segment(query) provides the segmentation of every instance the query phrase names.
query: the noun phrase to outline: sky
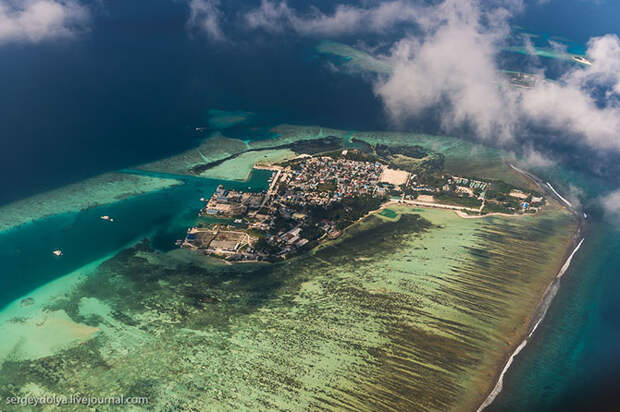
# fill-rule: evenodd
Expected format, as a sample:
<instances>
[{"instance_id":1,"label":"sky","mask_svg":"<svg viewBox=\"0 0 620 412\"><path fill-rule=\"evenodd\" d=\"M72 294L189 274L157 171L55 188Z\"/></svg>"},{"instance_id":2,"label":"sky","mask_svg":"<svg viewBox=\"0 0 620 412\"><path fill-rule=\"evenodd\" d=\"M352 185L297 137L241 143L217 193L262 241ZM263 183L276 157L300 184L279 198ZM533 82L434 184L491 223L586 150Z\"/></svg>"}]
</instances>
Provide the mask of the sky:
<instances>
[{"instance_id":1,"label":"sky","mask_svg":"<svg viewBox=\"0 0 620 412\"><path fill-rule=\"evenodd\" d=\"M567 145L606 155L620 151L620 40L615 32L601 33L587 40L585 53L592 65L564 64L555 81L539 82L532 89L519 89L509 86L499 72L501 51L511 38L511 24L529 9L546 7L557 0L536 1L512 0L409 0L363 1L354 3L334 2L320 7L304 2L277 0L247 1L238 7L218 0L175 0L187 6L187 36L201 36L209 47L235 47L239 32L265 34L269 36L299 36L319 39L352 38L376 34L383 42L376 57L390 64L395 69L389 74L377 75L369 84L396 128L426 116L432 109L438 113L442 131L449 134L468 129L479 140L506 147L525 146L533 163L553 165L547 154L536 150L540 142ZM11 44L30 45L53 40L71 42L92 30L91 14L98 8L105 8L105 1L51 0L0 0L0 46ZM609 211L620 212L620 190L601 201ZM544 77L547 69L534 61L527 69ZM596 7L606 7L606 1L580 0ZM531 134L532 129L545 132ZM523 47L533 47L525 41Z\"/></svg>"}]
</instances>

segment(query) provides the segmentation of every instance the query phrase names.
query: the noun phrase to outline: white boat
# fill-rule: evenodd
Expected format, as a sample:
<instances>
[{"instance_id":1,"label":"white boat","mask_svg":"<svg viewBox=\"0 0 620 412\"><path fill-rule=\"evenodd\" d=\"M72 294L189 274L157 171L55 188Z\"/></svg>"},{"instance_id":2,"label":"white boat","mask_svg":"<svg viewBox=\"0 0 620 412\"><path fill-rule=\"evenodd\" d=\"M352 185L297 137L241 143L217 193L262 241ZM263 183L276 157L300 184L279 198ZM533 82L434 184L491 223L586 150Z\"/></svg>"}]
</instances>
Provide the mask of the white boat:
<instances>
[{"instance_id":1,"label":"white boat","mask_svg":"<svg viewBox=\"0 0 620 412\"><path fill-rule=\"evenodd\" d=\"M51 252L56 256L62 256L63 254L62 250L58 249Z\"/></svg>"},{"instance_id":2,"label":"white boat","mask_svg":"<svg viewBox=\"0 0 620 412\"><path fill-rule=\"evenodd\" d=\"M99 217L103 220L110 221L110 222L114 222L114 219L111 217L106 215Z\"/></svg>"},{"instance_id":3,"label":"white boat","mask_svg":"<svg viewBox=\"0 0 620 412\"><path fill-rule=\"evenodd\" d=\"M573 55L572 57L571 55L572 60L573 60L579 63L587 65L592 65L592 62L586 58L582 56Z\"/></svg>"}]
</instances>

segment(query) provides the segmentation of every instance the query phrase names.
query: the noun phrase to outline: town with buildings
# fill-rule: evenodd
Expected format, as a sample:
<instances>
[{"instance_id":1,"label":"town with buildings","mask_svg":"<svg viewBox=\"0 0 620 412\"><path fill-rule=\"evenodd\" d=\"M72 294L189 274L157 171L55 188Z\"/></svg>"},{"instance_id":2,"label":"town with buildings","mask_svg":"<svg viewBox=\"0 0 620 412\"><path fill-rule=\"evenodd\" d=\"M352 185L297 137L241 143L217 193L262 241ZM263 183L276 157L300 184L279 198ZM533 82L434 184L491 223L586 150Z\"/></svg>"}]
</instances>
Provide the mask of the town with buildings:
<instances>
[{"instance_id":1,"label":"town with buildings","mask_svg":"<svg viewBox=\"0 0 620 412\"><path fill-rule=\"evenodd\" d=\"M338 238L348 226L389 202L406 203L420 207L435 207L449 209L469 214L503 213L507 214L534 213L545 203L542 194L528 192L502 182L445 174L441 172L442 163L433 161L430 168L424 161L428 153L414 154L418 159L415 167L400 168L389 159L396 153L393 147L389 153L383 150L381 157L378 150L368 153L358 150L345 150L315 155L303 154L290 161L263 167L273 171L268 190L259 193L230 190L220 185L209 199L202 199L206 204L199 214L199 218L209 218L209 223L199 223L188 230L186 238L178 242L182 247L234 262L277 261L293 256L326 240ZM407 155L399 154L399 161Z\"/></svg>"}]
</instances>

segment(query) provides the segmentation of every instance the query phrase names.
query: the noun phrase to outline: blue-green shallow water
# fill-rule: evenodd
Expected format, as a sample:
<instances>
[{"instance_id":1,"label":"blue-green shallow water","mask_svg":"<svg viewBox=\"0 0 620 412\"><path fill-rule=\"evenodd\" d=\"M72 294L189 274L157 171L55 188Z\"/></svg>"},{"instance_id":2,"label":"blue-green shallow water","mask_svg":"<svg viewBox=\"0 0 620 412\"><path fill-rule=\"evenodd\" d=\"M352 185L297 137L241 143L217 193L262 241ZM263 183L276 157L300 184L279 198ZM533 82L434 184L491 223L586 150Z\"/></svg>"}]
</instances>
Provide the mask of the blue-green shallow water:
<instances>
[{"instance_id":1,"label":"blue-green shallow water","mask_svg":"<svg viewBox=\"0 0 620 412\"><path fill-rule=\"evenodd\" d=\"M620 374L620 322L617 317L620 312L620 253L620 231L603 220L591 224L591 231L596 232L587 237L582 249L574 260L572 269L566 276L544 323L527 347L516 359L511 370L505 377L504 390L488 410L493 411L516 410L617 410L620 397L617 378Z\"/></svg>"},{"instance_id":2,"label":"blue-green shallow water","mask_svg":"<svg viewBox=\"0 0 620 412\"><path fill-rule=\"evenodd\" d=\"M228 187L242 190L261 191L267 189L271 171L255 170L247 182L224 181L145 172L133 172L151 176L180 178L184 181L182 185L123 200L113 204L48 217L8 231L0 232L0 260L2 264L2 272L0 276L0 308L32 290L50 281L117 250L131 242L148 237L156 249L165 250L173 249L175 240L183 237L188 227L194 223L198 212L203 205L199 198L210 196L221 182ZM59 258L51 253L56 249L61 249L65 254ZM105 214L114 218L114 223L99 218Z\"/></svg>"},{"instance_id":3,"label":"blue-green shallow water","mask_svg":"<svg viewBox=\"0 0 620 412\"><path fill-rule=\"evenodd\" d=\"M82 37L78 42L4 47L2 53L0 108L1 203L103 172L156 159L192 147L197 137L193 127L205 125L209 107L273 111L282 122L318 124L336 128L382 129L381 106L368 86L298 60L300 42L278 42L275 47L212 48L202 36L186 35L187 2L155 0L146 7L140 2L110 0L94 15L91 35ZM593 216L590 233L566 276L544 323L506 376L504 389L491 410L561 410L614 408L619 379L620 325L619 234L617 224L601 216ZM200 205L198 199L214 189L215 182L187 181L184 186L81 212L52 217L0 235L0 306L42 284L121 247L126 243L150 235L158 249L167 249L184 231ZM620 2L612 0L589 1L573 0L542 2L531 0L526 13L515 22L527 30L557 34L583 44L592 36L620 32L618 16ZM268 129L254 124L230 129L229 135L245 139L270 137ZM115 216L116 222L110 225L98 218L104 214ZM66 251L62 258L54 258L50 251L59 247ZM604 192L598 188L589 192L590 199ZM221 2L234 9L240 1ZM314 41L301 43L310 49Z\"/></svg>"},{"instance_id":4,"label":"blue-green shallow water","mask_svg":"<svg viewBox=\"0 0 620 412\"><path fill-rule=\"evenodd\" d=\"M558 292L544 321L526 347L518 356L504 379L504 389L487 411L510 411L539 410L543 411L592 410L619 410L620 400L620 318L620 222L618 218L604 214L597 205L598 196L615 187L612 182L604 182L574 170L556 170L552 178L575 184L584 192L586 207L591 206L582 249L576 254L570 269L563 278Z\"/></svg>"}]
</instances>

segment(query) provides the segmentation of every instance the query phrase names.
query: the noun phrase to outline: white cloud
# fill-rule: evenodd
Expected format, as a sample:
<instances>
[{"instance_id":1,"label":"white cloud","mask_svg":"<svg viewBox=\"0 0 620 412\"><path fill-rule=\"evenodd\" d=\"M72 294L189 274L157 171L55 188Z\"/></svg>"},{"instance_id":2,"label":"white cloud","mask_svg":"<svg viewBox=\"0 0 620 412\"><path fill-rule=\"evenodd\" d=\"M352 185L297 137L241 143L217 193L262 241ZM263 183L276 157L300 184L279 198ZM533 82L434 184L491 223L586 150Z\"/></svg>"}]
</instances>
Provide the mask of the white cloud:
<instances>
[{"instance_id":1,"label":"white cloud","mask_svg":"<svg viewBox=\"0 0 620 412\"><path fill-rule=\"evenodd\" d=\"M591 39L588 44L587 55L593 64L585 68L577 67L570 70L557 82L547 82L541 83L531 90L524 92L522 102L520 107L528 118L556 129L571 132L583 138L583 142L594 148L620 150L620 107L617 102L620 91L620 40L615 34Z\"/></svg>"},{"instance_id":2,"label":"white cloud","mask_svg":"<svg viewBox=\"0 0 620 412\"><path fill-rule=\"evenodd\" d=\"M522 161L526 167L530 168L543 169L551 167L557 164L555 161L544 154L536 150L530 145L524 148L522 155Z\"/></svg>"},{"instance_id":3,"label":"white cloud","mask_svg":"<svg viewBox=\"0 0 620 412\"><path fill-rule=\"evenodd\" d=\"M449 132L466 125L473 129L480 138L509 143L524 132L524 125L534 125L554 129L557 133L545 134L546 138L571 139L595 149L620 149L620 40L615 34L594 38L588 44L587 56L594 63L590 66L567 65L567 71L558 82L540 81L531 89L517 89L509 85L499 70L498 56L510 35L509 20L524 8L523 0L444 0L431 3L409 0L366 1L360 6L336 5L332 13L327 14L314 7L303 13L292 7L284 0L262 0L260 6L239 16L247 30L260 29L276 33L293 32L301 35L324 36L372 32L381 33L402 23L415 27L415 33L395 42L388 56L381 56L382 61L393 65L392 73L379 79L374 86L376 94L384 100L387 111L396 122L423 115L427 110L440 108L442 127ZM220 40L225 38L221 25L223 19L218 0L191 0L189 24L205 30L212 39Z\"/></svg>"},{"instance_id":4,"label":"white cloud","mask_svg":"<svg viewBox=\"0 0 620 412\"><path fill-rule=\"evenodd\" d=\"M563 139L572 138L592 148L620 150L620 106L617 101L620 90L620 40L615 34L593 39L588 43L587 55L593 64L584 68L573 65L558 82L538 82L532 89L516 89L508 86L499 72L497 57L509 33L507 21L521 6L517 3L496 2L496 6L484 9L475 0L445 0L440 4L426 10L426 15L417 18L424 31L422 36L404 38L395 45L388 59L394 66L393 74L377 83L374 90L384 101L389 114L397 121L421 115L426 109L440 107L443 127L448 131L466 124L473 127L479 137L504 142L509 141L523 131L524 123L555 129Z\"/></svg>"},{"instance_id":5,"label":"white cloud","mask_svg":"<svg viewBox=\"0 0 620 412\"><path fill-rule=\"evenodd\" d=\"M347 5L338 5L333 14L328 15L313 7L308 15L302 15L287 5L287 1L280 1L262 0L260 7L250 11L244 16L249 27L255 29L260 28L268 31L279 32L286 30L291 30L303 35L333 35L362 32L376 32L384 30L396 24L413 20L418 10L411 2L399 0L383 2L374 7L363 8Z\"/></svg>"},{"instance_id":6,"label":"white cloud","mask_svg":"<svg viewBox=\"0 0 620 412\"><path fill-rule=\"evenodd\" d=\"M225 36L221 28L222 14L219 8L220 4L220 0L191 0L189 4L190 10L190 15L188 21L188 25L192 28L197 28L204 31L208 35L211 40L217 41L221 41L225 39Z\"/></svg>"},{"instance_id":7,"label":"white cloud","mask_svg":"<svg viewBox=\"0 0 620 412\"><path fill-rule=\"evenodd\" d=\"M483 12L476 0L446 0L433 6L402 0L380 2L365 8L346 5L337 5L333 14L326 14L315 8L304 15L292 8L284 1L262 0L261 6L245 14L247 26L275 32L292 31L305 35L334 35L367 32L382 32L400 23L407 23L422 31L422 35L408 37L397 42L389 59L394 68L391 78L377 85L376 91L384 100L391 115L397 120L417 115L434 106L445 103L442 121L447 130L467 121L483 136L494 135L506 139L512 136L516 119L506 117L512 113L505 106L513 99L509 93L502 93L502 80L498 74L495 60L498 44L509 32L507 18L523 7L522 0L489 0L490 7Z\"/></svg>"},{"instance_id":8,"label":"white cloud","mask_svg":"<svg viewBox=\"0 0 620 412\"><path fill-rule=\"evenodd\" d=\"M610 215L620 219L620 189L619 189L601 198L601 203L606 213Z\"/></svg>"},{"instance_id":9,"label":"white cloud","mask_svg":"<svg viewBox=\"0 0 620 412\"><path fill-rule=\"evenodd\" d=\"M390 114L398 121L423 113L426 109L442 105L442 123L447 130L466 123L472 126L481 136L496 136L504 140L512 136L516 119L513 112L508 109L515 98L498 73L495 59L499 44L509 31L506 19L511 9L520 7L518 3L508 3L509 9L501 7L484 12L478 7L477 2L458 0L446 0L440 5L428 8L418 18L424 33L420 36L405 38L396 44L389 59L394 65L393 74L386 80L380 81L376 87L377 94L382 97ZM494 23L491 27L483 25L483 19Z\"/></svg>"},{"instance_id":10,"label":"white cloud","mask_svg":"<svg viewBox=\"0 0 620 412\"><path fill-rule=\"evenodd\" d=\"M595 80L595 82L606 84L610 86L616 94L620 94L620 40L616 34L609 34L604 36L590 39L588 45L587 55L595 64L589 67L586 71L573 73L573 76L585 83L589 80Z\"/></svg>"},{"instance_id":11,"label":"white cloud","mask_svg":"<svg viewBox=\"0 0 620 412\"><path fill-rule=\"evenodd\" d=\"M89 17L88 11L75 0L23 0L19 1L5 0L0 0L0 44L11 42L37 42L45 39L63 37L70 37L78 31L85 29L88 23Z\"/></svg>"}]
</instances>

